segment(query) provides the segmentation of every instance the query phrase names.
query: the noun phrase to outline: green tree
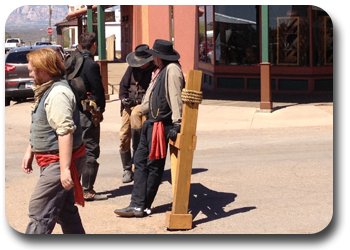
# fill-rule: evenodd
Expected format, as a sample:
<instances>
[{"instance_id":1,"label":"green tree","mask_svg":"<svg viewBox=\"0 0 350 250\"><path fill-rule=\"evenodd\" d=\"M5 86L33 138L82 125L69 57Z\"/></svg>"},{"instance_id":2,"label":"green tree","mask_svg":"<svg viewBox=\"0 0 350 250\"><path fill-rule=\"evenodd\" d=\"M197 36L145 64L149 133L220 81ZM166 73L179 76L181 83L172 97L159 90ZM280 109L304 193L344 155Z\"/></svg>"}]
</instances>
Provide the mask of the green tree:
<instances>
[{"instance_id":1,"label":"green tree","mask_svg":"<svg viewBox=\"0 0 350 250\"><path fill-rule=\"evenodd\" d=\"M70 38L69 33L69 29L67 29L63 31L63 44L64 42L63 46L64 48L68 48L69 46Z\"/></svg>"},{"instance_id":2,"label":"green tree","mask_svg":"<svg viewBox=\"0 0 350 250\"><path fill-rule=\"evenodd\" d=\"M12 38L12 36L7 32L5 32L5 43L8 38Z\"/></svg>"}]
</instances>

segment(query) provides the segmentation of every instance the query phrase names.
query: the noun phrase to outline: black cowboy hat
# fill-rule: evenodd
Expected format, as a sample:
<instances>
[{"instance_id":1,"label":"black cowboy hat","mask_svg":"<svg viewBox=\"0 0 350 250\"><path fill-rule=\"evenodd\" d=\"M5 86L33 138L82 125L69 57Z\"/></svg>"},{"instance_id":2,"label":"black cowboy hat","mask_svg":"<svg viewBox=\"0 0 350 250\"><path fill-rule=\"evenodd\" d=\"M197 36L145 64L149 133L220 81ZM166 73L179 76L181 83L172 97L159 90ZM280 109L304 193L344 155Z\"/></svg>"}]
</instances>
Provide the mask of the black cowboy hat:
<instances>
[{"instance_id":1,"label":"black cowboy hat","mask_svg":"<svg viewBox=\"0 0 350 250\"><path fill-rule=\"evenodd\" d=\"M155 40L155 41L152 49L145 51L148 52L150 54L159 58L162 59L169 61L176 61L180 58L180 54L175 50L174 51L172 42L165 40L159 39Z\"/></svg>"},{"instance_id":2,"label":"black cowboy hat","mask_svg":"<svg viewBox=\"0 0 350 250\"><path fill-rule=\"evenodd\" d=\"M140 67L151 61L153 61L153 57L145 51L149 49L149 46L146 44L141 44L136 47L134 52L129 53L126 58L127 63L132 67Z\"/></svg>"}]
</instances>

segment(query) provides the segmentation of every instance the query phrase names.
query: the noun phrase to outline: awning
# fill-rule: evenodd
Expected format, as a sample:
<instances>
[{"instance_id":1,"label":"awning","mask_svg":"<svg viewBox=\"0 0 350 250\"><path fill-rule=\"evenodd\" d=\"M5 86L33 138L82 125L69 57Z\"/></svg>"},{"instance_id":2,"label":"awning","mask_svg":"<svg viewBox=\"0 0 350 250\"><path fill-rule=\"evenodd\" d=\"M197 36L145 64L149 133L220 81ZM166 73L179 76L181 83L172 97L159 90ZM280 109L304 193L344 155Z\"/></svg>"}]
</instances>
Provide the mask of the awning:
<instances>
[{"instance_id":1,"label":"awning","mask_svg":"<svg viewBox=\"0 0 350 250\"><path fill-rule=\"evenodd\" d=\"M87 7L84 7L84 8L74 11L68 13L66 17L67 20L70 21L74 19L77 19L87 14ZM97 5L93 5L92 8L93 11L96 11L97 9Z\"/></svg>"},{"instance_id":2,"label":"awning","mask_svg":"<svg viewBox=\"0 0 350 250\"><path fill-rule=\"evenodd\" d=\"M66 17L67 20L70 21L74 19L77 19L87 14L87 7L84 7L84 8L74 11L68 13L68 15ZM92 11L95 12L97 11L97 6L99 5L93 5L92 7ZM105 9L111 7L116 5L104 5L105 7Z\"/></svg>"},{"instance_id":3,"label":"awning","mask_svg":"<svg viewBox=\"0 0 350 250\"><path fill-rule=\"evenodd\" d=\"M66 19L64 19L64 20L58 23L54 24L54 26L68 27L72 26L76 26L78 25L77 23L77 19L72 19L74 20L69 21Z\"/></svg>"}]
</instances>

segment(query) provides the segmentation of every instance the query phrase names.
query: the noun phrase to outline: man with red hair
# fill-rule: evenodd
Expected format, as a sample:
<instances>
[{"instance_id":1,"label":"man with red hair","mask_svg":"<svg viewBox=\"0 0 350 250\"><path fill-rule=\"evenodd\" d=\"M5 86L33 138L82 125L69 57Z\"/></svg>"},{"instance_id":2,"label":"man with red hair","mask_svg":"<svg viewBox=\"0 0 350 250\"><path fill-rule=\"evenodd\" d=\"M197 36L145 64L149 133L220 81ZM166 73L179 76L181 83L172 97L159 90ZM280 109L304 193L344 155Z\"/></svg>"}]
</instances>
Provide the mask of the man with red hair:
<instances>
[{"instance_id":1,"label":"man with red hair","mask_svg":"<svg viewBox=\"0 0 350 250\"><path fill-rule=\"evenodd\" d=\"M83 191L79 180L79 176L85 164L86 158L85 147L82 141L82 131L80 123L80 118L75 96L67 82L63 77L66 71L61 59L52 48L43 48L27 54L29 75L34 78L34 99L30 137L30 141L22 162L22 168L25 173L31 174L34 156L40 168L40 177L33 191L29 204L29 215L30 221L26 230L27 234L51 234L57 222L61 225L63 233L72 234L85 234L76 204L84 206Z\"/></svg>"}]
</instances>

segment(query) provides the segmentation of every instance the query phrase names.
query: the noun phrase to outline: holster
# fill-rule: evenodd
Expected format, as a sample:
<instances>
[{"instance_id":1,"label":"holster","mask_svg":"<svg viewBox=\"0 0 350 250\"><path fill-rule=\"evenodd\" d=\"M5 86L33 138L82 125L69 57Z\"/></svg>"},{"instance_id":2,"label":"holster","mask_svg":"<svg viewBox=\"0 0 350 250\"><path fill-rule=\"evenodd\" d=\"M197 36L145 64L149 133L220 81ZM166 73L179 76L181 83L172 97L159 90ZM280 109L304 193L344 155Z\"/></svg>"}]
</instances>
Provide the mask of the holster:
<instances>
[{"instance_id":1,"label":"holster","mask_svg":"<svg viewBox=\"0 0 350 250\"><path fill-rule=\"evenodd\" d=\"M103 116L102 111L101 113L99 106L98 108L94 100L90 99L86 99L82 101L82 103L83 111L87 111L91 113L92 115L92 121L95 126L98 126L100 122L104 121L103 120Z\"/></svg>"}]
</instances>

